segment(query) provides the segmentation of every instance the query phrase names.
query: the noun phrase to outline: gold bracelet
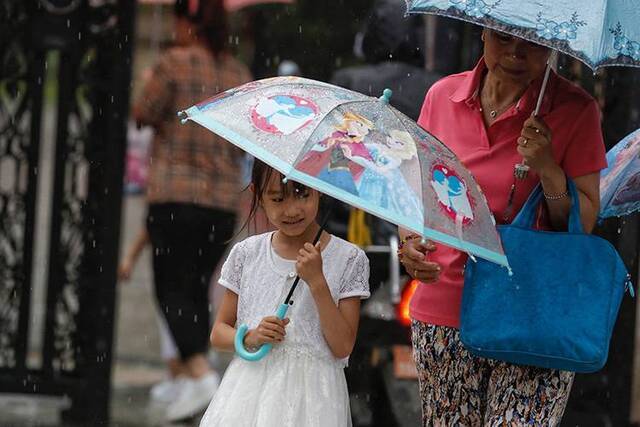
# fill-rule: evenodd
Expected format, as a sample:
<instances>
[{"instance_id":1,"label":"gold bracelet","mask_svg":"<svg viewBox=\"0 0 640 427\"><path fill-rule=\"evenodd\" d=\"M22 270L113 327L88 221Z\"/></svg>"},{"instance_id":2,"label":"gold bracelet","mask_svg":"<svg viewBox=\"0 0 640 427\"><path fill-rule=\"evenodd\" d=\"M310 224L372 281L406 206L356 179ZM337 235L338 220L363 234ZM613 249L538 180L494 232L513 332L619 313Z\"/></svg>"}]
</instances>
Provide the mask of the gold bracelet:
<instances>
[{"instance_id":1,"label":"gold bracelet","mask_svg":"<svg viewBox=\"0 0 640 427\"><path fill-rule=\"evenodd\" d=\"M398 246L397 253L400 258L402 258L402 250L405 245L408 241L413 240L419 238L421 238L421 236L416 234L410 234L404 238L400 241Z\"/></svg>"},{"instance_id":2,"label":"gold bracelet","mask_svg":"<svg viewBox=\"0 0 640 427\"><path fill-rule=\"evenodd\" d=\"M555 201L558 200L568 197L568 191L566 191L562 193L554 195L550 195L543 191L544 198L547 200Z\"/></svg>"}]
</instances>

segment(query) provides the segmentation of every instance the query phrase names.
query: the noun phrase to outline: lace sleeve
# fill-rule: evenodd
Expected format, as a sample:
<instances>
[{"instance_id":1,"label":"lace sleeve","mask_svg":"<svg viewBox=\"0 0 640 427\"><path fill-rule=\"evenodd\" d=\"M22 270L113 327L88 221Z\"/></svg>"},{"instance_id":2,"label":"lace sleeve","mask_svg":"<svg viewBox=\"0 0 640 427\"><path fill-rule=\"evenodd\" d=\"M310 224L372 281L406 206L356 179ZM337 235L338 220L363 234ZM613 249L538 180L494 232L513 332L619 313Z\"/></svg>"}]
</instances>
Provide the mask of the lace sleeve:
<instances>
[{"instance_id":1,"label":"lace sleeve","mask_svg":"<svg viewBox=\"0 0 640 427\"><path fill-rule=\"evenodd\" d=\"M243 242L241 242L234 245L222 267L220 277L218 282L221 285L239 295L241 282L242 272L245 256L245 252Z\"/></svg>"},{"instance_id":2,"label":"lace sleeve","mask_svg":"<svg viewBox=\"0 0 640 427\"><path fill-rule=\"evenodd\" d=\"M369 284L369 261L366 255L362 250L354 248L350 254L345 271L342 277L340 286L339 299L341 299L358 296L364 299L370 297Z\"/></svg>"}]
</instances>

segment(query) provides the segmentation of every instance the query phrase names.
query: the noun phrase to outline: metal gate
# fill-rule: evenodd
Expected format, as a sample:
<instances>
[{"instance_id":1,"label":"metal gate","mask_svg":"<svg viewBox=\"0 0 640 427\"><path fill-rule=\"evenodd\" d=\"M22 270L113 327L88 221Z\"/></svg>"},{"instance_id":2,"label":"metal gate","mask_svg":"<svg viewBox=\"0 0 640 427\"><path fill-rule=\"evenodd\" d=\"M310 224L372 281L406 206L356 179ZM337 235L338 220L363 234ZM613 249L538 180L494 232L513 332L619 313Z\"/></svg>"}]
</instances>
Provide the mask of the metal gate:
<instances>
[{"instance_id":1,"label":"metal gate","mask_svg":"<svg viewBox=\"0 0 640 427\"><path fill-rule=\"evenodd\" d=\"M117 257L119 239L122 183L131 64L131 48L135 0L4 0L0 5L0 392L65 396L70 403L64 418L80 420L87 425L103 424L108 421Z\"/></svg>"}]
</instances>

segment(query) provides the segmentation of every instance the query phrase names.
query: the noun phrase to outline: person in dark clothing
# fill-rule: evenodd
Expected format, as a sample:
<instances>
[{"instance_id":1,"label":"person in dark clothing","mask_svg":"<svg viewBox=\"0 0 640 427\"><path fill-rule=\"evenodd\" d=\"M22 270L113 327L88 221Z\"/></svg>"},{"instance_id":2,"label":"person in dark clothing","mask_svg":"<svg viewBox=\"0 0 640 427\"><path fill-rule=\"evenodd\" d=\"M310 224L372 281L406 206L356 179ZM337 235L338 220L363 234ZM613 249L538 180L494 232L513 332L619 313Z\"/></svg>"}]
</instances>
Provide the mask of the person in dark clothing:
<instances>
[{"instance_id":1,"label":"person in dark clothing","mask_svg":"<svg viewBox=\"0 0 640 427\"><path fill-rule=\"evenodd\" d=\"M167 420L174 421L195 415L206 407L218 387L219 375L210 369L206 356L209 346L210 320L208 290L212 274L234 232L237 206L241 190L240 162L242 151L204 129L191 125L181 125L176 116L177 111L184 109L209 96L252 80L247 67L230 55L225 47L227 42L225 14L222 0L178 0L175 4L175 21L176 45L163 53L155 66L138 102L134 105L133 114L138 123L152 126L157 132L152 144L147 195L149 206L147 228L153 251L153 266L156 297L186 371L186 378L179 382L178 392L167 408Z\"/></svg>"},{"instance_id":2,"label":"person in dark clothing","mask_svg":"<svg viewBox=\"0 0 640 427\"><path fill-rule=\"evenodd\" d=\"M422 18L417 16L404 17L404 2L400 0L376 0L362 30L355 38L354 53L368 64L350 67L339 70L334 74L331 83L372 96L380 96L386 87L394 91L390 103L399 110L414 120L418 118L422 101L426 92L430 86L442 77L442 75L424 70L424 27Z\"/></svg>"}]
</instances>

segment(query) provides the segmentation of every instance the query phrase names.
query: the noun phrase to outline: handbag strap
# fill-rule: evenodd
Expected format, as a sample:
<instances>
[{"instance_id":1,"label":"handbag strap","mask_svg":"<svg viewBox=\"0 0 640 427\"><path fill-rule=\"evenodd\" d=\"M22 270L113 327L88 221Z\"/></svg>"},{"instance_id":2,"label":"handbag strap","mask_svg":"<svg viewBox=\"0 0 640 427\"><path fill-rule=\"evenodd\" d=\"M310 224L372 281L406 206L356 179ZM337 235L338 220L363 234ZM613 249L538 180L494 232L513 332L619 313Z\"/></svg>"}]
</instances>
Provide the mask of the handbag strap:
<instances>
[{"instance_id":1,"label":"handbag strap","mask_svg":"<svg viewBox=\"0 0 640 427\"><path fill-rule=\"evenodd\" d=\"M511 224L524 228L532 228L535 220L537 208L542 200L543 192L541 184L537 184L524 205ZM572 179L567 178L567 187L571 200L571 208L569 218L568 231L572 233L584 233L580 215L580 208L578 194L575 184Z\"/></svg>"}]
</instances>

